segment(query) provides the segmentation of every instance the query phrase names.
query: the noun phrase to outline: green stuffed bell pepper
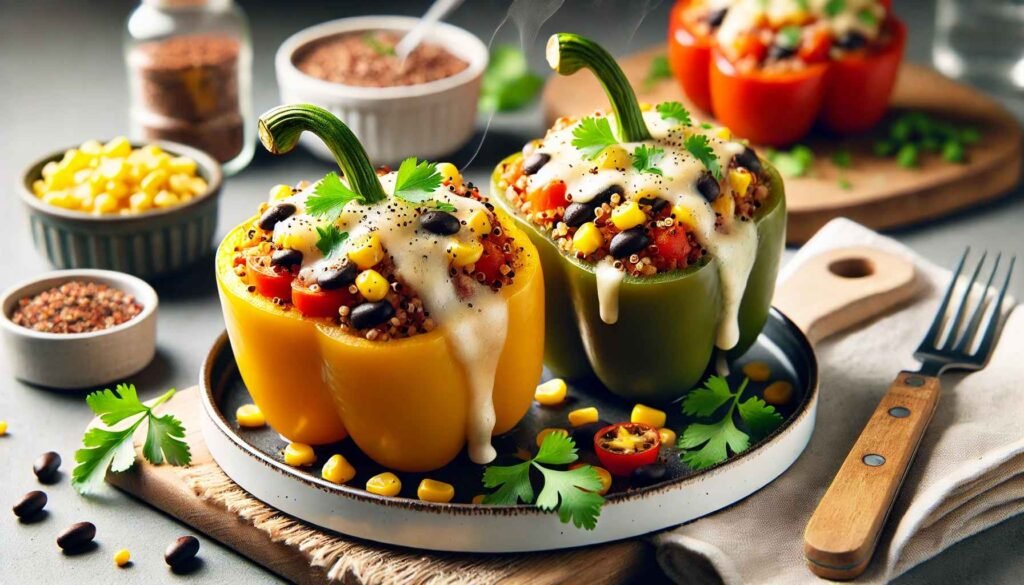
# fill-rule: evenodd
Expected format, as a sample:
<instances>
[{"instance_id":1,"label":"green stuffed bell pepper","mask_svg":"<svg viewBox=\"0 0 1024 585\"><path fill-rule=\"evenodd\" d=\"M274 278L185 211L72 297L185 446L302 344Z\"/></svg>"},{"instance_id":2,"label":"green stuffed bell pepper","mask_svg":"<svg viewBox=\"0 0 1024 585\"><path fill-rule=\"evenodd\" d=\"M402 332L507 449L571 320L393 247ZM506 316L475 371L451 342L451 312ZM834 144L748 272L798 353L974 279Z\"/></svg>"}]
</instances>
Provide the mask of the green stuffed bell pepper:
<instances>
[{"instance_id":1,"label":"green stuffed bell pepper","mask_svg":"<svg viewBox=\"0 0 1024 585\"><path fill-rule=\"evenodd\" d=\"M493 200L512 215L538 248L547 284L546 362L553 374L574 380L594 376L613 393L633 401L658 402L674 400L697 384L717 354L738 355L750 348L767 320L785 238L786 207L782 179L771 166L725 128L696 122L679 101L641 107L620 68L606 51L588 39L563 32L552 37L547 46L547 60L558 73L568 75L586 67L596 74L611 101L611 112L558 120L545 136L504 160L493 173Z\"/></svg>"}]
</instances>

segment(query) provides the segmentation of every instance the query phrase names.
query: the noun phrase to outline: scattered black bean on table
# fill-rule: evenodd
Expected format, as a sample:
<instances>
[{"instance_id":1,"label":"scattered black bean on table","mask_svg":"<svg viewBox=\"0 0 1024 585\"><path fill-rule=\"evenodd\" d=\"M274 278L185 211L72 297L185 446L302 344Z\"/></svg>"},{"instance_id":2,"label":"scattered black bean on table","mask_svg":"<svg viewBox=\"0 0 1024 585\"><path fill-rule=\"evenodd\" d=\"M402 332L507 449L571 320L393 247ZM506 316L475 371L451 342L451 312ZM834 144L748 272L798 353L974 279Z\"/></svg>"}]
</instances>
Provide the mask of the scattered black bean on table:
<instances>
[{"instance_id":1,"label":"scattered black bean on table","mask_svg":"<svg viewBox=\"0 0 1024 585\"><path fill-rule=\"evenodd\" d=\"M41 491L36 490L26 493L18 503L13 507L13 511L16 516L21 519L30 519L43 510L47 503L48 499L46 494Z\"/></svg>"},{"instance_id":2,"label":"scattered black bean on table","mask_svg":"<svg viewBox=\"0 0 1024 585\"><path fill-rule=\"evenodd\" d=\"M173 569L177 569L181 568L198 554L200 543L196 537L190 535L180 537L168 546L164 555L165 562Z\"/></svg>"},{"instance_id":3,"label":"scattered black bean on table","mask_svg":"<svg viewBox=\"0 0 1024 585\"><path fill-rule=\"evenodd\" d=\"M95 539L96 529L95 525L89 522L79 522L72 525L62 533L58 537L56 542L61 549L65 551L74 551L83 548Z\"/></svg>"},{"instance_id":4,"label":"scattered black bean on table","mask_svg":"<svg viewBox=\"0 0 1024 585\"><path fill-rule=\"evenodd\" d=\"M375 302L365 302L355 307L350 314L350 321L352 326L356 329L364 329L376 326L392 318L395 314L394 309L388 301L383 300Z\"/></svg>"},{"instance_id":5,"label":"scattered black bean on table","mask_svg":"<svg viewBox=\"0 0 1024 585\"><path fill-rule=\"evenodd\" d=\"M461 226L459 220L452 214L444 211L436 210L431 210L420 215L418 221L423 228L432 233L445 236L457 234Z\"/></svg>"},{"instance_id":6,"label":"scattered black bean on table","mask_svg":"<svg viewBox=\"0 0 1024 585\"><path fill-rule=\"evenodd\" d=\"M297 210L296 205L285 202L273 206L266 210L259 220L258 224L261 229L269 231L274 229L277 223L293 215Z\"/></svg>"},{"instance_id":7,"label":"scattered black bean on table","mask_svg":"<svg viewBox=\"0 0 1024 585\"><path fill-rule=\"evenodd\" d=\"M58 453L50 451L39 456L35 462L33 467L33 471L39 481L45 484L51 484L56 482L58 478L58 471L62 461Z\"/></svg>"},{"instance_id":8,"label":"scattered black bean on table","mask_svg":"<svg viewBox=\"0 0 1024 585\"><path fill-rule=\"evenodd\" d=\"M644 486L653 484L664 479L667 473L667 468L665 464L660 462L656 462L651 464L641 466L635 469L632 473L632 480L635 485Z\"/></svg>"}]
</instances>

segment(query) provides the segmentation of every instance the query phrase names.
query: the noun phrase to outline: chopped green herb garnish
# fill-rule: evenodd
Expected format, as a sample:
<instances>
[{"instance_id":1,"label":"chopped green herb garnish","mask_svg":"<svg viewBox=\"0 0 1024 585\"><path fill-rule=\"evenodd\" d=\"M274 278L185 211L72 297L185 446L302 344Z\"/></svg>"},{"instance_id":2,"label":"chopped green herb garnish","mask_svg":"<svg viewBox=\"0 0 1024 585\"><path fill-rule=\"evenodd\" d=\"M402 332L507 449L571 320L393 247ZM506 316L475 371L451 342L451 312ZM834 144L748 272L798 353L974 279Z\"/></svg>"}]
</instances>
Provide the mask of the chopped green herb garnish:
<instances>
[{"instance_id":1,"label":"chopped green herb garnish","mask_svg":"<svg viewBox=\"0 0 1024 585\"><path fill-rule=\"evenodd\" d=\"M851 182L846 177L841 177L838 181L839 187L845 190L850 190L853 186Z\"/></svg>"},{"instance_id":2,"label":"chopped green herb garnish","mask_svg":"<svg viewBox=\"0 0 1024 585\"><path fill-rule=\"evenodd\" d=\"M443 201L434 201L433 204L434 209L451 213L457 211L456 207L450 203Z\"/></svg>"},{"instance_id":3,"label":"chopped green herb garnish","mask_svg":"<svg viewBox=\"0 0 1024 585\"><path fill-rule=\"evenodd\" d=\"M912 168L917 166L919 161L919 152L917 147L913 144L904 144L898 151L896 155L897 164L905 168Z\"/></svg>"},{"instance_id":4,"label":"chopped green herb garnish","mask_svg":"<svg viewBox=\"0 0 1024 585\"><path fill-rule=\"evenodd\" d=\"M663 175L663 171L656 166L662 159L664 155L664 150L657 147L649 147L646 145L639 145L632 154L632 164L633 168L642 173L646 173L658 175Z\"/></svg>"},{"instance_id":5,"label":"chopped green herb garnish","mask_svg":"<svg viewBox=\"0 0 1024 585\"><path fill-rule=\"evenodd\" d=\"M714 127L711 123L705 122L704 122L700 124L700 127L704 129L711 129Z\"/></svg>"},{"instance_id":6,"label":"chopped green herb garnish","mask_svg":"<svg viewBox=\"0 0 1024 585\"><path fill-rule=\"evenodd\" d=\"M601 481L595 469L589 465L583 465L574 469L560 470L546 467L552 465L567 465L578 460L577 449L573 440L566 436L552 433L545 437L536 456L529 460L510 466L487 466L483 476L483 487L496 490L485 496L484 503L498 505L515 505L521 503L534 504L534 491L530 476L531 468L539 471L543 479L543 486L536 500L536 506L545 511L557 510L560 520L564 523L571 521L578 528L595 529L604 499L598 492L601 488Z\"/></svg>"},{"instance_id":7,"label":"chopped green herb garnish","mask_svg":"<svg viewBox=\"0 0 1024 585\"><path fill-rule=\"evenodd\" d=\"M962 163L966 161L965 150L961 142L952 140L945 143L942 148L942 155L943 159L949 162Z\"/></svg>"},{"instance_id":8,"label":"chopped green herb garnish","mask_svg":"<svg viewBox=\"0 0 1024 585\"><path fill-rule=\"evenodd\" d=\"M543 85L543 78L530 71L525 54L517 45L503 45L492 49L488 65L481 82L481 94L479 102L480 109L486 111L506 111L518 109L532 101Z\"/></svg>"},{"instance_id":9,"label":"chopped green herb garnish","mask_svg":"<svg viewBox=\"0 0 1024 585\"><path fill-rule=\"evenodd\" d=\"M166 462L174 466L188 465L192 459L188 444L184 441L185 429L179 420L172 414L158 416L153 413L153 409L171 399L176 392L173 388L147 405L139 400L135 386L130 384L118 384L115 391L107 389L89 394L85 399L88 405L108 427L119 426L117 430L99 427L93 427L86 431L82 442L83 448L75 452L76 465L72 473L72 487L81 494L92 494L99 488L108 469L116 474L132 467L136 459L133 437L136 430L145 420L148 425L142 452L145 459L156 465ZM126 427L118 424L133 417L139 417Z\"/></svg>"},{"instance_id":10,"label":"chopped green herb garnish","mask_svg":"<svg viewBox=\"0 0 1024 585\"><path fill-rule=\"evenodd\" d=\"M844 169L850 168L852 165L852 154L847 150L841 149L834 152L832 156L832 162L838 167Z\"/></svg>"},{"instance_id":11,"label":"chopped green herb garnish","mask_svg":"<svg viewBox=\"0 0 1024 585\"><path fill-rule=\"evenodd\" d=\"M440 186L442 181L442 177L435 164L424 161L419 161L414 157L409 157L402 161L396 176L394 192L395 197L411 204L423 203L429 200Z\"/></svg>"},{"instance_id":12,"label":"chopped green herb garnish","mask_svg":"<svg viewBox=\"0 0 1024 585\"><path fill-rule=\"evenodd\" d=\"M582 119L573 132L572 146L583 152L585 158L594 159L607 147L618 143L611 128L608 118L604 117L587 117Z\"/></svg>"},{"instance_id":13,"label":"chopped green herb garnish","mask_svg":"<svg viewBox=\"0 0 1024 585\"><path fill-rule=\"evenodd\" d=\"M824 9L826 14L830 17L835 17L842 13L845 8L845 0L828 0L825 5Z\"/></svg>"},{"instance_id":14,"label":"chopped green herb garnish","mask_svg":"<svg viewBox=\"0 0 1024 585\"><path fill-rule=\"evenodd\" d=\"M710 146L709 140L705 135L699 134L693 134L684 140L684 145L685 149L704 165L707 170L712 173L715 178L720 180L722 176L722 170L717 156Z\"/></svg>"},{"instance_id":15,"label":"chopped green herb garnish","mask_svg":"<svg viewBox=\"0 0 1024 585\"><path fill-rule=\"evenodd\" d=\"M316 230L319 236L317 241L316 246L326 258L331 258L339 254L344 243L348 238L349 233L340 231L335 225L331 224L325 227L316 226Z\"/></svg>"},{"instance_id":16,"label":"chopped green herb garnish","mask_svg":"<svg viewBox=\"0 0 1024 585\"><path fill-rule=\"evenodd\" d=\"M874 26L878 24L878 20L875 14L869 9L864 8L857 13L857 17L861 22L867 26Z\"/></svg>"},{"instance_id":17,"label":"chopped green herb garnish","mask_svg":"<svg viewBox=\"0 0 1024 585\"><path fill-rule=\"evenodd\" d=\"M768 151L766 154L767 158L775 165L777 169L783 176L792 178L804 176L809 172L814 163L814 154L807 146L801 145L796 145L788 151Z\"/></svg>"},{"instance_id":18,"label":"chopped green herb garnish","mask_svg":"<svg viewBox=\"0 0 1024 585\"><path fill-rule=\"evenodd\" d=\"M674 101L660 103L656 106L656 110L664 120L674 120L685 126L691 126L692 122L689 111L680 102Z\"/></svg>"},{"instance_id":19,"label":"chopped green herb garnish","mask_svg":"<svg viewBox=\"0 0 1024 585\"><path fill-rule=\"evenodd\" d=\"M892 155L896 150L896 145L891 141L884 140L875 142L873 146L873 151L876 156L884 157Z\"/></svg>"},{"instance_id":20,"label":"chopped green herb garnish","mask_svg":"<svg viewBox=\"0 0 1024 585\"><path fill-rule=\"evenodd\" d=\"M799 45L801 38L801 28L794 25L788 25L779 30L777 36L777 45L787 48L794 49Z\"/></svg>"},{"instance_id":21,"label":"chopped green herb garnish","mask_svg":"<svg viewBox=\"0 0 1024 585\"><path fill-rule=\"evenodd\" d=\"M395 56L396 54L394 47L381 42L374 33L368 32L363 35L362 39L376 54L383 56Z\"/></svg>"},{"instance_id":22,"label":"chopped green herb garnish","mask_svg":"<svg viewBox=\"0 0 1024 585\"><path fill-rule=\"evenodd\" d=\"M650 64L650 67L643 83L645 89L649 91L654 88L658 82L671 78L672 74L668 60L665 55L660 55L653 58Z\"/></svg>"},{"instance_id":23,"label":"chopped green herb garnish","mask_svg":"<svg viewBox=\"0 0 1024 585\"><path fill-rule=\"evenodd\" d=\"M958 136L960 141L965 144L976 144L980 139L980 134L976 128L964 128L959 131Z\"/></svg>"},{"instance_id":24,"label":"chopped green herb garnish","mask_svg":"<svg viewBox=\"0 0 1024 585\"><path fill-rule=\"evenodd\" d=\"M353 191L346 186L335 172L331 172L322 179L315 189L313 195L309 197L306 203L306 209L309 214L326 219L331 222L337 220L347 203L354 200L361 202L365 200L363 196Z\"/></svg>"},{"instance_id":25,"label":"chopped green herb garnish","mask_svg":"<svg viewBox=\"0 0 1024 585\"><path fill-rule=\"evenodd\" d=\"M711 417L728 403L728 408L715 423L691 423L683 430L678 441L678 447L683 450L680 456L685 463L695 470L706 468L726 460L730 453L737 454L749 448L751 437L756 439L767 435L780 425L783 419L773 406L766 404L761 398L754 396L739 402L750 379L745 378L736 392L732 391L727 380L720 376L710 376L701 388L692 390L682 402L682 411L689 416ZM741 430L736 424L734 414L738 414L748 431Z\"/></svg>"},{"instance_id":26,"label":"chopped green herb garnish","mask_svg":"<svg viewBox=\"0 0 1024 585\"><path fill-rule=\"evenodd\" d=\"M800 10L805 12L809 12L810 10L809 0L796 0L797 5Z\"/></svg>"}]
</instances>

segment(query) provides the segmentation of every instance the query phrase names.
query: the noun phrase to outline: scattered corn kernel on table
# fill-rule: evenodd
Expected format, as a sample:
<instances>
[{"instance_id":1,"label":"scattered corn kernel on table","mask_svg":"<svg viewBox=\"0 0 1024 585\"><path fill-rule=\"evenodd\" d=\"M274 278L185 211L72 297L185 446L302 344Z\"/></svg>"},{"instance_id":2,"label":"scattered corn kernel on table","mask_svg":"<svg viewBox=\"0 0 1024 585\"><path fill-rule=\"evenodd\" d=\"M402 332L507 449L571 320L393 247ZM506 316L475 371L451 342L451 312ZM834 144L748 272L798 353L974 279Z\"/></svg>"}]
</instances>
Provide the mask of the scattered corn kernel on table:
<instances>
[{"instance_id":1,"label":"scattered corn kernel on table","mask_svg":"<svg viewBox=\"0 0 1024 585\"><path fill-rule=\"evenodd\" d=\"M9 422L8 436L0 437L2 502L8 510L23 493L40 487L30 470L33 460L44 451L57 450L64 459L60 483L43 488L49 494L48 515L42 522L23 526L7 511L0 522L0 548L5 582L93 583L97 582L148 583L173 579L163 561L163 549L176 538L192 530L117 491L89 500L74 494L67 479L84 425L92 418L80 393L63 393L28 387L5 374L0 377L0 419ZM121 40L124 19L137 2L118 0L97 11L95 3L0 3L0 78L7 82L0 104L8 116L0 143L0 184L13 186L22 167L39 154L93 137L107 138L127 132L127 82L122 67ZM185 388L196 384L202 359L223 327L215 288L211 259L190 272L157 284L161 300L157 360L133 379L146 399L174 386ZM277 1L257 0L244 2L254 29L256 110L261 112L279 101L271 66L273 52L286 36L306 26L368 10L412 14L423 12L426 2L386 1L364 7L356 3L291 2L286 12ZM936 262L948 264L965 242L1024 255L1024 242L1018 233L1024 219L1024 190L1001 201L936 223L898 232L897 237ZM963 543L898 580L905 585L952 581L968 585L1017 583L1024 567L1018 544L1024 540L1024 518L1017 518ZM555 30L574 30L608 42L619 55L662 42L669 2L663 2L639 24L630 46L622 30L639 21L640 14L603 3L601 11L587 10L587 22L579 22L580 2L570 1L541 32L540 38ZM298 180L322 175L327 167L309 155L276 159L261 153L248 170L226 182L218 235L251 210L282 177ZM21 205L10 189L0 201L0 217L6 218L4 271L0 288L49 269L33 249ZM467 175L482 185L499 154L513 151L544 129L539 111L496 117L486 142ZM193 583L278 582L274 575L201 534L203 563L189 578ZM928 62L933 16L929 3L904 3L897 8L912 28L909 58L919 63ZM487 39L502 18L508 1L469 2L454 14L453 21ZM96 523L99 548L85 555L63 557L53 540L69 524L85 520ZM114 552L128 547L134 563L126 570L114 567ZM499 41L517 42L518 35L510 24L498 36ZM451 157L460 166L470 159L474 144ZM540 50L531 55L535 70L543 71ZM1015 295L1024 295L1024 285L1018 278Z\"/></svg>"}]
</instances>

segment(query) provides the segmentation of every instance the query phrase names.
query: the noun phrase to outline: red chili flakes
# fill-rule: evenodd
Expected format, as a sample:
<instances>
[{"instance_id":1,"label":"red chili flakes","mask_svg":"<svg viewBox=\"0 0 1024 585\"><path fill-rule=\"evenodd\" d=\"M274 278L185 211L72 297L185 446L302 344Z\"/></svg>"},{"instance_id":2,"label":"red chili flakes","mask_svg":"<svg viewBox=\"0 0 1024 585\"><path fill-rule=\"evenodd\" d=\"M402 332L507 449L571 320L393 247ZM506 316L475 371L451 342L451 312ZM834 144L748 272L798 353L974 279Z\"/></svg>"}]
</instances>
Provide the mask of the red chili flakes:
<instances>
[{"instance_id":1,"label":"red chili flakes","mask_svg":"<svg viewBox=\"0 0 1024 585\"><path fill-rule=\"evenodd\" d=\"M52 333L82 333L104 330L124 323L139 315L143 308L132 295L100 283L77 281L71 281L29 297L21 299L11 318L14 323L36 331Z\"/></svg>"}]
</instances>

